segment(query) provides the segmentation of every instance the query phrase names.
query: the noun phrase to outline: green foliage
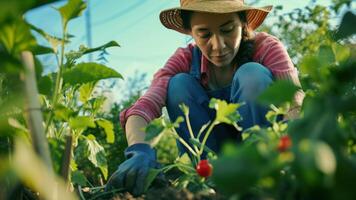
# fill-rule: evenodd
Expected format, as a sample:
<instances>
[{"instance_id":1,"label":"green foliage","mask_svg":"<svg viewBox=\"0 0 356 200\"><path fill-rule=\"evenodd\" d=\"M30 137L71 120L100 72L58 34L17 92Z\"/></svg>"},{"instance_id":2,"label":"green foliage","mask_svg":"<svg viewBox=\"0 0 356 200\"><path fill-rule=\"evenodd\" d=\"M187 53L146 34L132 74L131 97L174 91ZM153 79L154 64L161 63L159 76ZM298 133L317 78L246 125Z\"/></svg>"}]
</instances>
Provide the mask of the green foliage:
<instances>
[{"instance_id":1,"label":"green foliage","mask_svg":"<svg viewBox=\"0 0 356 200\"><path fill-rule=\"evenodd\" d=\"M64 31L69 21L80 16L85 9L86 8L86 4L81 0L69 0L68 3L58 9L59 13L60 12L62 19L62 25Z\"/></svg>"},{"instance_id":2,"label":"green foliage","mask_svg":"<svg viewBox=\"0 0 356 200\"><path fill-rule=\"evenodd\" d=\"M220 123L224 123L233 125L237 126L236 123L239 119L240 121L240 116L236 110L241 106L238 104L229 104L225 101L220 100L218 99L212 98L209 104L209 107L212 108L216 109L216 116L215 120L217 124Z\"/></svg>"},{"instance_id":3,"label":"green foliage","mask_svg":"<svg viewBox=\"0 0 356 200\"><path fill-rule=\"evenodd\" d=\"M355 93L356 83L356 60L351 53L353 46L343 39L343 42L334 41L330 38L318 44L316 49L309 49L301 52L311 52L300 58L300 68L304 78L307 94L303 104L302 115L299 119L287 121L278 121L278 116L285 114L287 110L283 107L279 108L274 107L266 116L272 126L265 128L253 127L243 133L244 144L237 146L226 146L222 155L213 163L215 171L213 178L219 189L239 198L253 198L294 199L298 198L307 199L351 199L355 198L352 187L346 183L355 178L355 153L352 149L355 143L355 130L356 97ZM275 90L269 89L260 97L268 102L281 105L285 102L291 98L280 98L284 93L279 93ZM291 136L292 148L281 153L277 148L280 143L279 138L286 135ZM324 12L323 8L317 6L314 10L307 10L317 15ZM300 40L308 39L308 35L300 35ZM291 91L287 87L282 90L293 94L295 90ZM290 39L294 42L299 40Z\"/></svg>"},{"instance_id":4,"label":"green foliage","mask_svg":"<svg viewBox=\"0 0 356 200\"><path fill-rule=\"evenodd\" d=\"M119 46L114 40L95 48L80 47L78 51L65 52L66 46L70 41L71 35L67 34L67 24L73 19L80 16L86 5L82 0L69 0L65 5L58 9L62 19L63 38L55 37L36 27L25 22L21 17L22 13L17 16L13 15L4 16L7 12L3 12L0 16L0 56L3 61L0 68L0 106L5 115L0 118L1 131L8 131L8 149L11 153L11 143L14 138L22 135L31 143L31 135L28 128L25 120L27 112L32 110L25 110L25 105L21 94L24 93L22 89L23 81L20 77L22 71L22 62L20 58L20 53L26 50L36 54L52 53L57 59L58 71L52 74L44 75L41 63L36 60L36 71L37 85L41 94L32 94L38 95L41 103L41 109L45 119L44 125L50 148L54 171L58 174L66 170L65 166L70 163L69 179L74 184L89 185L90 181L99 184L99 180L106 179L110 171L107 160L115 160L112 154L107 155L105 148L110 149L108 145L114 143L122 148L127 144L122 144L123 137L118 134L123 132L118 128L117 115L109 117L102 114L101 110L106 98L94 94L97 83L101 80L109 78L123 78L118 72L104 65L96 63L76 63L83 55ZM5 6L1 6L1 10L4 8L17 7L13 12L23 12L33 6L40 5L39 1L32 1L26 0L21 2L13 1ZM35 31L47 41L49 47L39 46L31 33L31 29ZM69 136L73 138L73 143L66 146L65 139ZM71 157L66 159L64 153L69 149ZM0 5L5 5L1 0ZM89 168L93 173L88 173Z\"/></svg>"},{"instance_id":5,"label":"green foliage","mask_svg":"<svg viewBox=\"0 0 356 200\"><path fill-rule=\"evenodd\" d=\"M102 79L111 78L122 78L122 76L117 72L101 64L93 63L80 63L72 68L67 70L63 73L63 78L64 82L73 85L78 84L82 84L91 82L95 82Z\"/></svg>"},{"instance_id":6,"label":"green foliage","mask_svg":"<svg viewBox=\"0 0 356 200\"><path fill-rule=\"evenodd\" d=\"M259 102L268 105L272 104L276 106L281 106L283 103L288 102L292 102L295 93L299 88L289 81L281 80L275 82L261 94L259 98ZM283 93L280 92L283 91Z\"/></svg>"},{"instance_id":7,"label":"green foliage","mask_svg":"<svg viewBox=\"0 0 356 200\"><path fill-rule=\"evenodd\" d=\"M240 116L236 109L240 106L239 104L229 103L225 101L213 98L209 101L209 107L210 107L216 110L216 117L212 122L208 122L198 133L193 133L190 123L189 116L189 108L183 104L179 105L186 119L180 116L173 123L164 117L159 118L152 121L145 127L146 136L145 141L160 140L163 134L169 134L170 136L178 141L188 150L189 156L186 154L179 157L172 163L158 170L152 172L149 180L146 180L145 185L148 187L155 175L156 177L160 171L168 173L167 172L174 168L178 168L182 174L174 180L174 185L179 188L189 188L193 191L198 191L207 190L210 188L209 181L199 176L195 170L195 167L199 162L204 151L208 154L209 159L216 159L216 153L206 146L206 142L214 126L223 123L231 124L238 128L237 122L240 118ZM188 141L186 141L178 135L175 128L178 128L183 121L185 121L191 136ZM202 139L201 138L203 131L204 135Z\"/></svg>"},{"instance_id":8,"label":"green foliage","mask_svg":"<svg viewBox=\"0 0 356 200\"><path fill-rule=\"evenodd\" d=\"M285 102L289 102L298 88L287 82L275 82L260 98L264 104L273 104L266 117L270 123L269 127L262 128L255 126L243 132L243 144L238 145L232 144L225 146L222 154L218 157L205 144L214 126L223 123L233 124L238 130L237 121L241 119L236 110L240 105L213 99L208 106L217 110L216 118L202 127L198 133L193 133L190 126L188 106L180 105L184 115L173 122L163 118L156 119L146 127L147 140L160 140L156 145L159 160L166 165L162 169L151 171L145 186L146 190L160 171L170 174L175 168L179 171L170 183L177 188L188 188L193 191L216 188L228 195L234 195L238 198L277 199L356 199L351 183L355 180L356 160L356 92L355 45L353 41L355 14L347 11L343 17L340 25L335 29L328 20L339 12L342 7L351 5L351 0L333 0L332 6L328 8L322 5L310 4L305 8L296 9L289 13L279 16L279 23L264 28L273 32L287 45L287 49L293 61L301 72L302 84L306 94L300 119L285 121L280 121L278 116L285 115L288 109ZM32 142L26 116L30 110L25 110L23 80L19 77L23 70L20 53L26 50L36 54L53 54L57 59L58 71L52 74L44 75L41 63L36 60L36 76L40 93L41 110L45 118L46 134L50 148L54 171L58 174L63 171L67 136L74 138L70 149L70 174L68 179L72 185L89 186L98 185L117 169L117 167L124 159L123 151L127 146L123 129L118 122L120 112L138 99L142 94L142 80L138 79L132 83L124 101L112 107L110 113L103 113L101 109L105 101L105 97L95 95L99 81L108 78L123 78L120 74L107 66L96 63L77 63L82 56L94 52L104 52L108 48L120 46L114 40L94 48L89 48L82 45L75 51L65 52L72 36L67 33L67 23L81 15L86 6L83 0L70 0L58 10L62 20L63 36L59 37L52 36L45 31L31 25L22 19L24 12L31 8L42 5L44 1L26 0L0 1L0 6L0 163L0 193L3 194L3 178L6 182L5 193L18 178L34 190L46 195L55 188L49 174L33 154L31 147L21 143L13 145L15 138L24 138L27 144ZM207 152L209 160L214 164L213 178L203 179L196 174L195 166L203 152ZM181 139L174 128L186 124L192 137L187 141ZM278 148L280 137L290 136L293 146L282 153ZM48 47L39 46L30 30L37 31L48 43ZM179 157L176 145L176 139L188 148L190 155L186 154ZM276 6L276 15L284 8ZM138 90L132 89L135 83Z\"/></svg>"}]
</instances>

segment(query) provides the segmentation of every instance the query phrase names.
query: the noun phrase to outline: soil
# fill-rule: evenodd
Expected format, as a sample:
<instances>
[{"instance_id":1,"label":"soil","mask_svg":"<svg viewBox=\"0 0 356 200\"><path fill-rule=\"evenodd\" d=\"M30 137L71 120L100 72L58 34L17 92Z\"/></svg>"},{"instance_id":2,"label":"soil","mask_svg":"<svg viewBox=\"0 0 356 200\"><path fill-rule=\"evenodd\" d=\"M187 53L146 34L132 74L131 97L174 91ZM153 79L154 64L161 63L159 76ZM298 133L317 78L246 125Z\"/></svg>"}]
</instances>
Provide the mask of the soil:
<instances>
[{"instance_id":1,"label":"soil","mask_svg":"<svg viewBox=\"0 0 356 200\"><path fill-rule=\"evenodd\" d=\"M173 187L169 186L168 187L158 188L152 188L148 190L146 194L138 197L134 197L129 193L128 192L116 194L112 199L113 200L220 200L225 199L224 197L217 194L206 194L200 193L194 194L188 190L186 189L179 190Z\"/></svg>"}]
</instances>

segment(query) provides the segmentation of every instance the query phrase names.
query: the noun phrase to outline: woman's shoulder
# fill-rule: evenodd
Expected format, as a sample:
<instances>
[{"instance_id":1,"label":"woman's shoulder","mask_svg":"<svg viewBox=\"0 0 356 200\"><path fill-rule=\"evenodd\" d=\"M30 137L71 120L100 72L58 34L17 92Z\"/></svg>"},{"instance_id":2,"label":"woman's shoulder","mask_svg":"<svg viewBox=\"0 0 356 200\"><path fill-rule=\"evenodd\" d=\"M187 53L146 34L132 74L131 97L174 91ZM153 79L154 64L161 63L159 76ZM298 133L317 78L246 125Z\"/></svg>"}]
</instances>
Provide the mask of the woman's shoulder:
<instances>
[{"instance_id":1,"label":"woman's shoulder","mask_svg":"<svg viewBox=\"0 0 356 200\"><path fill-rule=\"evenodd\" d=\"M191 59L192 54L194 46L196 45L192 43L191 43L187 44L186 46L180 47L177 48L171 57L171 59L174 58L187 59Z\"/></svg>"},{"instance_id":2,"label":"woman's shoulder","mask_svg":"<svg viewBox=\"0 0 356 200\"><path fill-rule=\"evenodd\" d=\"M259 46L273 43L279 43L281 42L277 37L265 32L255 32L255 39L254 37L255 42L255 46Z\"/></svg>"},{"instance_id":3,"label":"woman's shoulder","mask_svg":"<svg viewBox=\"0 0 356 200\"><path fill-rule=\"evenodd\" d=\"M281 41L276 37L265 32L257 32L256 34L255 32L254 45L254 50L253 59L258 62L263 62L270 59L273 60L277 57L281 55L285 55L286 51L285 47Z\"/></svg>"}]
</instances>

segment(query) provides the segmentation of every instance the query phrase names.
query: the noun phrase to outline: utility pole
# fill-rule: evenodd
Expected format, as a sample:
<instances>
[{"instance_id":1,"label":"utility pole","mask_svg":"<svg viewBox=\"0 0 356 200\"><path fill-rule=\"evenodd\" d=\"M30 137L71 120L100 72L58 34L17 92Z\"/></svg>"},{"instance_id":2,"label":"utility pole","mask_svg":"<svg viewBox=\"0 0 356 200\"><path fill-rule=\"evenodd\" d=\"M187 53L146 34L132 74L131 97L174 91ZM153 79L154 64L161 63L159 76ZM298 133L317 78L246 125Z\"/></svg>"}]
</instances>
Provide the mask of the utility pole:
<instances>
[{"instance_id":1,"label":"utility pole","mask_svg":"<svg viewBox=\"0 0 356 200\"><path fill-rule=\"evenodd\" d=\"M91 23L90 6L90 1L88 0L86 0L87 4L87 8L85 16L86 28L86 32L87 44L88 48L92 48L92 40ZM92 59L92 54L89 54L88 57L89 62L92 62L93 58Z\"/></svg>"}]
</instances>

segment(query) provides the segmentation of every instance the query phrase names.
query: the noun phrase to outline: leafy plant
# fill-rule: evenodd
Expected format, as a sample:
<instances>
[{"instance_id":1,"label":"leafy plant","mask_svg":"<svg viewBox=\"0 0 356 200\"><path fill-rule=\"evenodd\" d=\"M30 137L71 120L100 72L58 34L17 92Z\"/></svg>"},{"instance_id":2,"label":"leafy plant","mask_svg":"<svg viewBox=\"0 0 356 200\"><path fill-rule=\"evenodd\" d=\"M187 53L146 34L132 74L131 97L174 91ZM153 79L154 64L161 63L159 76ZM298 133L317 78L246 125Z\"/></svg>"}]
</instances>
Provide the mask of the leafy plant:
<instances>
[{"instance_id":1,"label":"leafy plant","mask_svg":"<svg viewBox=\"0 0 356 200\"><path fill-rule=\"evenodd\" d=\"M351 199L355 198L352 187L346 184L355 176L355 152L350 150L355 145L355 89L356 85L355 60L350 53L352 46L338 41L325 41L314 55L306 55L301 60L301 69L303 74L309 77L310 84L307 90L307 96L303 103L302 115L299 119L287 121L276 121L278 115L284 113L284 108L273 108L266 116L271 123L271 127L266 128L254 127L243 133L244 142L242 146L230 145L226 146L222 155L217 160L213 161L214 171L212 179L220 190L228 194L242 199L249 198L296 199ZM279 89L277 82L261 97L264 102L275 103L274 99L278 99L281 97L270 98L271 94L276 96ZM339 28L346 27L342 24L349 18L344 18Z\"/></svg>"},{"instance_id":2,"label":"leafy plant","mask_svg":"<svg viewBox=\"0 0 356 200\"><path fill-rule=\"evenodd\" d=\"M9 139L10 142L19 135L23 135L29 141L33 141L35 133L28 122L36 121L31 115L28 119L24 114L30 113L35 111L25 109L24 102L18 101L12 104L11 99L22 97L23 85L20 75L28 72L21 66L24 60L19 56L24 51L29 51L35 54L46 54L51 53L56 58L58 71L54 73L42 76L42 66L36 59L36 72L37 84L40 94L32 92L35 102L39 99L41 108L29 108L38 110L40 114L39 128L44 124L44 131L48 140L41 144L50 146L53 166L56 173L61 174L64 179L72 184L88 184L87 179L81 172L77 162L84 156L90 161L92 165L100 170L102 179L106 179L108 175L108 166L104 148L95 138L101 133L105 133L106 143L111 143L115 141L114 127L113 122L99 116L101 108L106 99L101 96L93 96L93 92L98 81L109 78L122 78L121 74L103 64L93 63L77 62L84 55L114 47L119 47L118 43L111 41L101 46L94 48L80 47L78 51L66 52L66 45L70 43L71 35L67 32L68 23L81 15L86 6L85 2L81 0L69 0L64 6L57 8L62 20L62 37L53 36L40 29L29 24L20 18L10 15L1 22L0 42L0 53L5 62L1 67L1 97L5 97L9 94L14 94L0 103L7 111L0 121L7 130L11 131ZM30 31L36 31L48 42L49 47L39 46ZM21 88L17 91L11 84L10 80L15 82ZM103 131L89 133L84 131L97 128ZM38 3L30 4L30 1L25 1L26 8L31 8L31 5L38 5ZM20 8L21 13L27 10ZM46 122L41 121L43 115ZM10 160L10 164L17 165ZM28 65L32 62L27 59Z\"/></svg>"},{"instance_id":3,"label":"leafy plant","mask_svg":"<svg viewBox=\"0 0 356 200\"><path fill-rule=\"evenodd\" d=\"M173 184L179 188L184 188L189 187L192 191L197 191L206 189L210 189L208 177L206 172L204 176L200 175L203 173L201 168L204 168L204 173L209 169L211 174L211 169L209 167L208 160L201 160L204 151L207 153L210 160L212 159L216 159L216 153L214 152L206 146L206 142L213 129L213 127L222 123L232 124L236 129L240 130L240 128L237 124L237 121L241 118L236 109L241 105L237 104L229 104L222 100L212 98L210 102L209 107L216 110L216 116L214 120L204 125L199 131L199 133L193 133L190 123L189 116L189 109L186 105L182 104L180 106L185 118L179 117L172 123L163 117L154 120L145 128L146 136L145 140L157 143L163 134L169 134L183 145L188 151L188 153L184 154L176 159L176 160L173 164L169 164L158 170L152 170L151 174L146 182L146 189L151 183L157 174L161 172L167 172L174 168L178 168L183 174L173 181ZM174 130L185 120L189 131L190 137L189 141L186 141ZM204 166L200 163L206 163Z\"/></svg>"}]
</instances>

